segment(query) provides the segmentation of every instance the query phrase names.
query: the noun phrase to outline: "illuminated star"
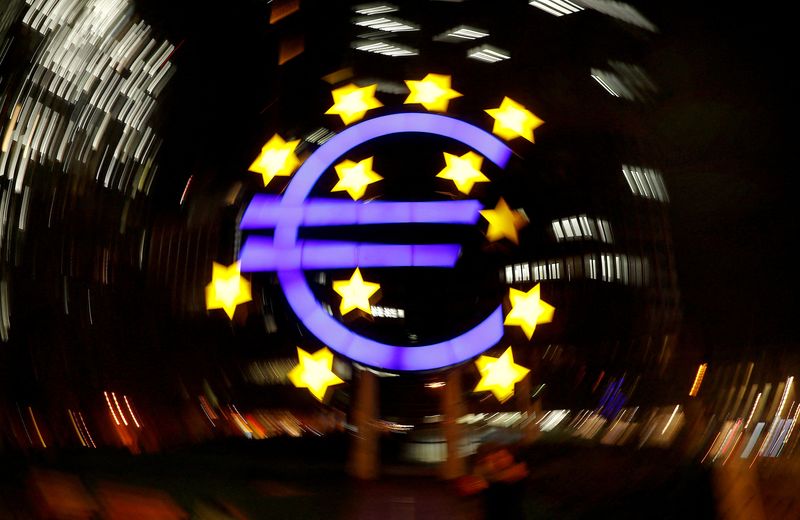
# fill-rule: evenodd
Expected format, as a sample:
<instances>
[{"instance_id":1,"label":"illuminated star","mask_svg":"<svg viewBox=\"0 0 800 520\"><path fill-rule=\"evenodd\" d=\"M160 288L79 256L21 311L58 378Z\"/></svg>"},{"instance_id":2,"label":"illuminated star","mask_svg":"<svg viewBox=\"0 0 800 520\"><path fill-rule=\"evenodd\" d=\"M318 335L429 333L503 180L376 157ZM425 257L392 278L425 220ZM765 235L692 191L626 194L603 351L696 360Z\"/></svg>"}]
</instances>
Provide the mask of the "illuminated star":
<instances>
[{"instance_id":1,"label":"illuminated star","mask_svg":"<svg viewBox=\"0 0 800 520\"><path fill-rule=\"evenodd\" d=\"M528 338L531 339L537 324L548 323L552 321L555 309L553 306L540 299L540 284L538 284L526 293L526 292L510 288L509 296L512 308L505 319L504 324L512 326L516 325L521 327Z\"/></svg>"},{"instance_id":2,"label":"illuminated star","mask_svg":"<svg viewBox=\"0 0 800 520\"><path fill-rule=\"evenodd\" d=\"M366 282L363 279L359 269L357 267L349 281L341 280L333 282L333 290L342 297L340 305L340 313L344 315L357 308L371 315L371 310L369 298L380 289L380 285L376 283Z\"/></svg>"},{"instance_id":3,"label":"illuminated star","mask_svg":"<svg viewBox=\"0 0 800 520\"><path fill-rule=\"evenodd\" d=\"M514 395L514 385L521 380L529 373L529 369L514 363L512 350L509 346L502 355L498 358L483 355L478 358L475 363L481 375L481 379L478 383L474 390L475 392L486 391L491 391L500 402L504 402Z\"/></svg>"},{"instance_id":4,"label":"illuminated star","mask_svg":"<svg viewBox=\"0 0 800 520\"><path fill-rule=\"evenodd\" d=\"M212 280L206 287L206 308L210 310L222 308L232 320L237 305L251 301L251 283L240 275L240 261L227 267L219 263L213 262Z\"/></svg>"},{"instance_id":5,"label":"illuminated star","mask_svg":"<svg viewBox=\"0 0 800 520\"><path fill-rule=\"evenodd\" d=\"M493 242L503 238L507 238L516 244L519 244L517 230L523 227L527 224L527 219L520 211L512 211L507 204L504 199L500 198L494 210L481 210L480 214L489 222L489 226L487 230L487 238Z\"/></svg>"},{"instance_id":6,"label":"illuminated star","mask_svg":"<svg viewBox=\"0 0 800 520\"><path fill-rule=\"evenodd\" d=\"M544 122L520 104L505 96L499 108L486 110L495 120L492 132L506 140L512 139L518 136L522 136L530 142L534 142L533 130L544 123Z\"/></svg>"},{"instance_id":7,"label":"illuminated star","mask_svg":"<svg viewBox=\"0 0 800 520\"><path fill-rule=\"evenodd\" d=\"M260 173L263 178L265 188L275 176L290 176L300 163L294 152L300 140L286 142L276 133L262 148L261 152L249 168L249 171Z\"/></svg>"},{"instance_id":8,"label":"illuminated star","mask_svg":"<svg viewBox=\"0 0 800 520\"><path fill-rule=\"evenodd\" d=\"M343 87L334 90L332 93L334 100L334 104L325 114L338 114L346 125L363 118L366 112L371 109L383 106L375 97L375 93L377 85L371 85L360 88L352 83Z\"/></svg>"},{"instance_id":9,"label":"illuminated star","mask_svg":"<svg viewBox=\"0 0 800 520\"><path fill-rule=\"evenodd\" d=\"M445 152L444 157L446 162L446 166L442 171L437 174L437 177L452 180L459 191L465 194L469 194L475 182L489 182L489 180L480 170L484 158L471 151L459 157Z\"/></svg>"},{"instance_id":10,"label":"illuminated star","mask_svg":"<svg viewBox=\"0 0 800 520\"><path fill-rule=\"evenodd\" d=\"M344 383L344 381L333 373L332 369L333 361L333 353L326 347L325 347L312 354L310 354L297 346L299 364L292 369L288 374L289 379L296 388L307 388L319 401L323 401L326 392L328 387Z\"/></svg>"},{"instance_id":11,"label":"illuminated star","mask_svg":"<svg viewBox=\"0 0 800 520\"><path fill-rule=\"evenodd\" d=\"M357 200L363 196L366 190L367 185L384 179L372 170L373 156L356 163L348 159L334 166L339 179L338 183L333 187L332 192L347 191L353 200Z\"/></svg>"},{"instance_id":12,"label":"illuminated star","mask_svg":"<svg viewBox=\"0 0 800 520\"><path fill-rule=\"evenodd\" d=\"M462 94L450 88L451 82L451 76L435 74L428 74L420 81L406 80L405 82L410 90L410 94L404 104L419 103L423 105L427 110L434 111L445 112L451 99L462 96Z\"/></svg>"}]
</instances>

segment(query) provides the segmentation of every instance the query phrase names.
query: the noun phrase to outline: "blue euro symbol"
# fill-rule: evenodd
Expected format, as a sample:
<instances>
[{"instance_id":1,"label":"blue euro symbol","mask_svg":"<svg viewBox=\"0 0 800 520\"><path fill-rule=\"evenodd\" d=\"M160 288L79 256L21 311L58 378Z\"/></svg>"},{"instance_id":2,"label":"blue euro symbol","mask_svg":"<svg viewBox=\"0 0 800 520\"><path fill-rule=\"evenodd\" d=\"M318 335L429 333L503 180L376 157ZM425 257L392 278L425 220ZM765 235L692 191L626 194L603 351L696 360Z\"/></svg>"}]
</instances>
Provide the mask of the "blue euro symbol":
<instances>
[{"instance_id":1,"label":"blue euro symbol","mask_svg":"<svg viewBox=\"0 0 800 520\"><path fill-rule=\"evenodd\" d=\"M444 342L420 346L390 345L361 336L351 331L325 311L316 299L305 277L304 270L363 267L453 267L461 250L459 244L379 244L297 239L299 227L415 223L430 223L475 225L483 206L475 200L416 202L391 202L377 201L365 203L328 199L309 199L308 195L321 176L343 155L355 147L373 139L397 133L425 133L451 138L472 148L501 168L505 167L512 152L505 144L486 131L457 119L435 114L419 113L400 113L371 119L348 128L329 140L309 157L293 176L282 197L257 195L252 199L241 220L240 229L247 230L274 228L274 238L254 235L247 238L239 255L243 272L275 271L287 300L293 311L311 333L339 354L366 365L396 371L421 371L438 369L465 361L478 355L499 342L503 335L502 307L498 306L488 317L467 332Z\"/></svg>"}]
</instances>

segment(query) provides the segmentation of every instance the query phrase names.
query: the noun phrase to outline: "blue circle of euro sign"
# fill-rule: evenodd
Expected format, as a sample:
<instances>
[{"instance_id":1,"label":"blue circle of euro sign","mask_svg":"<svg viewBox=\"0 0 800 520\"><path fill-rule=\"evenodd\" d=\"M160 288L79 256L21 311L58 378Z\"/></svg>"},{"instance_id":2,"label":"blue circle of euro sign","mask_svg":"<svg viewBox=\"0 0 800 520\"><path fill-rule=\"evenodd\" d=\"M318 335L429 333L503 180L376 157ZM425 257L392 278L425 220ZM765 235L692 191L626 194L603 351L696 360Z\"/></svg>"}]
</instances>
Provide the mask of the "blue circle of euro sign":
<instances>
[{"instance_id":1,"label":"blue circle of euro sign","mask_svg":"<svg viewBox=\"0 0 800 520\"><path fill-rule=\"evenodd\" d=\"M320 225L321 219L335 219L349 211L360 212L361 217L341 217L339 224L422 222L448 222L446 217L430 217L429 210L443 209L445 215L452 209L459 213L452 223L476 224L481 206L476 200L408 203L380 202L363 203L337 200L308 200L309 193L322 175L343 155L355 147L373 139L398 133L427 133L450 138L470 147L504 169L512 152L503 142L484 130L454 118L429 113L398 113L367 120L346 129L325 143L308 158L293 176L281 198L258 194L251 202L240 224L241 229L263 228L268 220L275 228L274 238L250 237L241 250L242 271L275 270L287 300L293 311L311 333L339 354L369 366L396 371L421 371L437 369L466 361L494 346L503 336L502 306L498 306L488 317L468 331L447 341L420 346L391 345L360 336L347 328L322 308L308 284L303 269L323 268L324 263L336 258L336 247L318 242L311 243L298 240L298 228L302 225ZM351 244L348 254L358 250L351 264L327 265L327 267L357 267L369 252L369 247L380 248L385 256L406 255L409 259L405 265L435 265L437 260L427 264L436 253L435 248L456 248L450 265L458 255L458 245L410 246L383 245L371 246ZM366 208L379 208L387 206L383 220L378 221L362 214ZM258 260L255 253L257 247L269 254L268 265ZM316 256L323 256L324 260L315 262L311 254L316 246ZM415 219L412 215L416 209L427 215ZM379 261L366 266L387 266ZM317 203L321 205L315 212L310 209ZM466 208L470 216L463 216Z\"/></svg>"}]
</instances>

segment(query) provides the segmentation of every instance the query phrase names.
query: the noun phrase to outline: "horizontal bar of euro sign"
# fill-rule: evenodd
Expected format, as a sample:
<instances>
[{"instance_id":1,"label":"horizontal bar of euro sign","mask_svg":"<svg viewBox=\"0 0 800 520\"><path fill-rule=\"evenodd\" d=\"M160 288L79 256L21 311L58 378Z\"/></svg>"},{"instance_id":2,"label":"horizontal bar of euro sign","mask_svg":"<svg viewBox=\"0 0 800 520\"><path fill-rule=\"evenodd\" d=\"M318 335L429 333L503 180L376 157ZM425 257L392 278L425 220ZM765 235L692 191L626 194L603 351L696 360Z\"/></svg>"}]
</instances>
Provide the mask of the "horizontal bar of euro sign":
<instances>
[{"instance_id":1,"label":"horizontal bar of euro sign","mask_svg":"<svg viewBox=\"0 0 800 520\"><path fill-rule=\"evenodd\" d=\"M240 222L240 229L259 229L276 227L279 222L297 226L336 226L382 224L455 224L474 225L478 220L480 210L484 208L478 200L411 202L392 202L376 201L365 203L357 203L352 201L331 199L310 199L300 205L281 204L281 198L273 195L254 195Z\"/></svg>"},{"instance_id":2,"label":"horizontal bar of euro sign","mask_svg":"<svg viewBox=\"0 0 800 520\"><path fill-rule=\"evenodd\" d=\"M273 240L268 237L253 236L246 240L240 254L241 272L273 271L291 269L300 269L307 270L364 267L453 267L460 255L460 246L456 244L411 245L405 244L380 244L328 241L299 241L293 248L283 248L275 247Z\"/></svg>"}]
</instances>

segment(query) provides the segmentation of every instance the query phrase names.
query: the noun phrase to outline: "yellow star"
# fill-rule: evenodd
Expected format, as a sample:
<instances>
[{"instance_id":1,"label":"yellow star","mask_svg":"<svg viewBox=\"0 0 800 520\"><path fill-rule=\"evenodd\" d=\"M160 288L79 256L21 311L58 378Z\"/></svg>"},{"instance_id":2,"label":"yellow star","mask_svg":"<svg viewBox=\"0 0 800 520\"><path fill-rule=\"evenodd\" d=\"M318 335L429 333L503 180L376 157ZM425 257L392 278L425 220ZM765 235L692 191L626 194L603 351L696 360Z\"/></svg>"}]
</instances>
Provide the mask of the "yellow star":
<instances>
[{"instance_id":1,"label":"yellow star","mask_svg":"<svg viewBox=\"0 0 800 520\"><path fill-rule=\"evenodd\" d=\"M328 387L335 385L342 384L344 381L333 373L332 369L333 359L333 354L326 346L316 352L311 354L298 347L297 348L299 363L288 373L288 377L294 386L298 388L307 388L319 401L323 401Z\"/></svg>"},{"instance_id":2,"label":"yellow star","mask_svg":"<svg viewBox=\"0 0 800 520\"><path fill-rule=\"evenodd\" d=\"M371 109L383 106L375 97L375 93L377 85L371 85L360 88L352 83L334 90L332 93L334 100L334 105L324 113L340 115L345 125L347 125L364 117L365 113Z\"/></svg>"},{"instance_id":3,"label":"yellow star","mask_svg":"<svg viewBox=\"0 0 800 520\"><path fill-rule=\"evenodd\" d=\"M530 142L534 142L533 130L544 123L544 122L520 104L505 96L499 108L486 110L495 120L492 132L506 140L512 139L518 136L522 136Z\"/></svg>"},{"instance_id":4,"label":"yellow star","mask_svg":"<svg viewBox=\"0 0 800 520\"><path fill-rule=\"evenodd\" d=\"M540 284L535 285L528 293L510 288L509 297L511 303L512 309L506 317L504 323L506 325L516 325L521 327L529 339L531 339L537 324L548 323L552 321L555 309L553 306L540 299Z\"/></svg>"},{"instance_id":5,"label":"yellow star","mask_svg":"<svg viewBox=\"0 0 800 520\"><path fill-rule=\"evenodd\" d=\"M371 310L369 298L380 289L380 285L376 283L366 282L363 279L359 269L357 267L349 281L341 280L333 282L333 290L343 298L340 304L340 313L344 315L357 308L371 315Z\"/></svg>"},{"instance_id":6,"label":"yellow star","mask_svg":"<svg viewBox=\"0 0 800 520\"><path fill-rule=\"evenodd\" d=\"M509 346L502 355L498 358L483 355L478 358L475 363L481 375L481 379L475 388L473 392L487 391L491 391L500 402L504 402L514 395L514 385L521 380L529 373L529 369L514 363L512 350Z\"/></svg>"},{"instance_id":7,"label":"yellow star","mask_svg":"<svg viewBox=\"0 0 800 520\"><path fill-rule=\"evenodd\" d=\"M507 238L516 244L519 244L517 230L523 227L527 224L527 218L520 212L511 210L504 199L500 198L494 210L483 210L479 213L489 222L489 226L487 230L487 238L493 242L503 238Z\"/></svg>"},{"instance_id":8,"label":"yellow star","mask_svg":"<svg viewBox=\"0 0 800 520\"><path fill-rule=\"evenodd\" d=\"M470 151L460 157L445 152L444 157L446 162L446 166L437 176L454 182L458 190L465 194L469 194L475 182L489 182L489 179L479 170L482 164L483 158L477 154Z\"/></svg>"},{"instance_id":9,"label":"yellow star","mask_svg":"<svg viewBox=\"0 0 800 520\"><path fill-rule=\"evenodd\" d=\"M462 96L462 94L450 88L451 82L451 77L446 75L432 74L428 74L420 81L406 80L405 82L410 90L410 94L404 104L419 103L423 105L427 110L445 112L451 99Z\"/></svg>"},{"instance_id":10,"label":"yellow star","mask_svg":"<svg viewBox=\"0 0 800 520\"><path fill-rule=\"evenodd\" d=\"M290 176L300 163L294 152L300 140L295 140L286 142L276 133L262 148L261 152L249 168L249 171L260 173L263 178L265 188L275 176Z\"/></svg>"},{"instance_id":11,"label":"yellow star","mask_svg":"<svg viewBox=\"0 0 800 520\"><path fill-rule=\"evenodd\" d=\"M357 200L363 196L366 190L367 185L384 179L372 170L373 156L356 163L348 159L334 166L340 181L332 188L331 192L347 191L353 200Z\"/></svg>"},{"instance_id":12,"label":"yellow star","mask_svg":"<svg viewBox=\"0 0 800 520\"><path fill-rule=\"evenodd\" d=\"M251 301L251 283L240 275L240 261L227 267L214 261L212 273L212 280L206 287L206 304L207 310L223 308L230 319L232 319L237 305Z\"/></svg>"}]
</instances>

